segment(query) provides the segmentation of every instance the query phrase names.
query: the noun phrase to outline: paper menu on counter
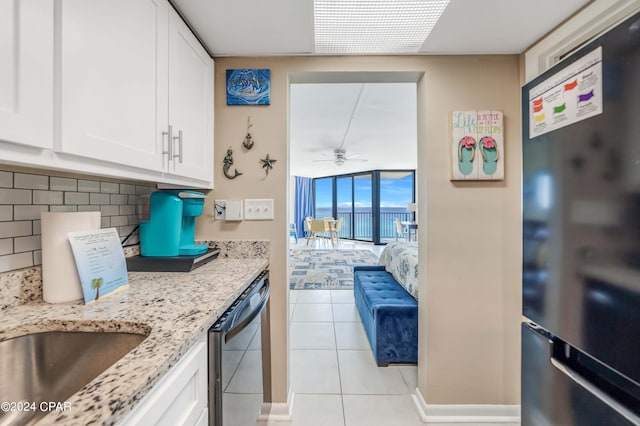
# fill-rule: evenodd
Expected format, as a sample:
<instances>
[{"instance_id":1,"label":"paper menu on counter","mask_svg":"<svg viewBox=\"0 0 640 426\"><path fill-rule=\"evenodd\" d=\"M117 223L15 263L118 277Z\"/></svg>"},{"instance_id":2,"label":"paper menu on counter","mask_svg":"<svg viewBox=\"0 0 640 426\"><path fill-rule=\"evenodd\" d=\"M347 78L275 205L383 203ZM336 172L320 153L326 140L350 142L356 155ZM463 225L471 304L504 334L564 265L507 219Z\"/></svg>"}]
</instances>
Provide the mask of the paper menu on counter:
<instances>
[{"instance_id":1,"label":"paper menu on counter","mask_svg":"<svg viewBox=\"0 0 640 426\"><path fill-rule=\"evenodd\" d=\"M85 303L94 302L120 289L124 289L128 284L128 278L126 262L116 228L98 230L73 232L68 233L69 238L80 280Z\"/></svg>"}]
</instances>

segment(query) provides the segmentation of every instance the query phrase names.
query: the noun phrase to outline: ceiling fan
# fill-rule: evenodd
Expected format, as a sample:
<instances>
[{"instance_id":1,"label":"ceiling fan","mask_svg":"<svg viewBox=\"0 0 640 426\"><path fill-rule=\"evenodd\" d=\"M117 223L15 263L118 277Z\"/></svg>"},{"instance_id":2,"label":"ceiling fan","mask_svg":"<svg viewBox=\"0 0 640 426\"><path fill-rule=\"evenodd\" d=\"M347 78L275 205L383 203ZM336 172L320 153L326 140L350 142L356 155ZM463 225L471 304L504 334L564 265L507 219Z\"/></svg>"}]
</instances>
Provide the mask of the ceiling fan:
<instances>
[{"instance_id":1,"label":"ceiling fan","mask_svg":"<svg viewBox=\"0 0 640 426\"><path fill-rule=\"evenodd\" d=\"M329 159L325 159L311 160L314 162L333 161L338 166L342 166L348 161L363 162L367 162L367 159L354 159L361 154L359 153L355 153L347 155L344 146L350 129L364 89L365 84L362 84L353 107L350 118L341 143L339 148L333 149L333 155L327 154L321 154Z\"/></svg>"},{"instance_id":2,"label":"ceiling fan","mask_svg":"<svg viewBox=\"0 0 640 426\"><path fill-rule=\"evenodd\" d=\"M365 159L353 158L360 156L360 153L347 154L345 149L338 148L333 151L333 155L323 154L325 156L329 158L323 159L311 160L314 162L326 162L330 161L334 162L338 166L343 166L347 161L356 162L366 162L369 160Z\"/></svg>"}]
</instances>

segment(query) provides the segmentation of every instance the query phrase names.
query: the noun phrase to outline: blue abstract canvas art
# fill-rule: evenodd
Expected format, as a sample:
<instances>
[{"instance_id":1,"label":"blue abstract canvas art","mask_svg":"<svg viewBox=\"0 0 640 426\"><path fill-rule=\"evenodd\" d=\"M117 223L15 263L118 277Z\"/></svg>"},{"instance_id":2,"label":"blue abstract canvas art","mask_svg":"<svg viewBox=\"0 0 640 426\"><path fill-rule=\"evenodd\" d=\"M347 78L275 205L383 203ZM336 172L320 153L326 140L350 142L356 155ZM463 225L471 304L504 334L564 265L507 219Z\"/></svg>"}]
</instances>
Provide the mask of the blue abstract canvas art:
<instances>
[{"instance_id":1,"label":"blue abstract canvas art","mask_svg":"<svg viewBox=\"0 0 640 426\"><path fill-rule=\"evenodd\" d=\"M270 69L226 69L226 76L227 105L270 105Z\"/></svg>"}]
</instances>

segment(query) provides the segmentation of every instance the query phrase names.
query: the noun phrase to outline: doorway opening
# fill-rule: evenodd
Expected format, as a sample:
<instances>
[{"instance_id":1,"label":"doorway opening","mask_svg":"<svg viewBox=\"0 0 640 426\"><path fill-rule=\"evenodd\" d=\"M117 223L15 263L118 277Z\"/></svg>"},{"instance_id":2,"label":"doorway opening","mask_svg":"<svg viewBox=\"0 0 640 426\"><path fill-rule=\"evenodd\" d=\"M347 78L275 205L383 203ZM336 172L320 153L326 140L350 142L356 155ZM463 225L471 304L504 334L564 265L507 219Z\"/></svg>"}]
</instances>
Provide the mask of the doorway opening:
<instances>
[{"instance_id":1,"label":"doorway opening","mask_svg":"<svg viewBox=\"0 0 640 426\"><path fill-rule=\"evenodd\" d=\"M288 264L290 275L289 347L291 389L301 401L330 396L337 409L328 411L343 413L355 399L374 405L394 404L395 400L378 398L392 389L395 397L402 395L408 399L417 386L417 365L394 365L378 367L354 299L353 270L343 271L356 264L376 265L384 246L375 244L391 231L382 224L384 215L397 208L405 219L415 220L415 205L419 192L417 175L418 163L417 111L418 83L423 73L403 72L326 72L289 74L289 217L299 233L296 244L291 237L288 243ZM304 223L307 216L314 218L314 226L325 219L330 223L343 221L337 245L312 245L305 241ZM374 402L370 394L377 394Z\"/></svg>"},{"instance_id":2,"label":"doorway opening","mask_svg":"<svg viewBox=\"0 0 640 426\"><path fill-rule=\"evenodd\" d=\"M317 73L290 74L289 97L289 164L291 187L289 203L290 227L296 229L299 238L306 236L306 217L341 219L340 239L383 244L395 238L395 219L404 223L415 222L417 151L417 84L420 74L408 72L383 73L335 72Z\"/></svg>"}]
</instances>

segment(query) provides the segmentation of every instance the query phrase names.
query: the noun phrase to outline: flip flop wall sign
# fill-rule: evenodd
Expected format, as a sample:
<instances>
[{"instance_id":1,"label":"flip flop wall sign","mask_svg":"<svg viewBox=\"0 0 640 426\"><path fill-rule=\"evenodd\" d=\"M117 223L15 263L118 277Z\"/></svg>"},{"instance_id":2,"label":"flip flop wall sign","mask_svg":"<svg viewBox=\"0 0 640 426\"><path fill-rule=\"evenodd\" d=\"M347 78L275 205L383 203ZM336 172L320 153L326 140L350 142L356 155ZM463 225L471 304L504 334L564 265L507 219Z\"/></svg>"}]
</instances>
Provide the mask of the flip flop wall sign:
<instances>
[{"instance_id":1,"label":"flip flop wall sign","mask_svg":"<svg viewBox=\"0 0 640 426\"><path fill-rule=\"evenodd\" d=\"M504 142L503 115L501 111L491 110L473 110L471 111L453 111L452 116L451 164L451 180L502 180L504 176Z\"/></svg>"}]
</instances>

